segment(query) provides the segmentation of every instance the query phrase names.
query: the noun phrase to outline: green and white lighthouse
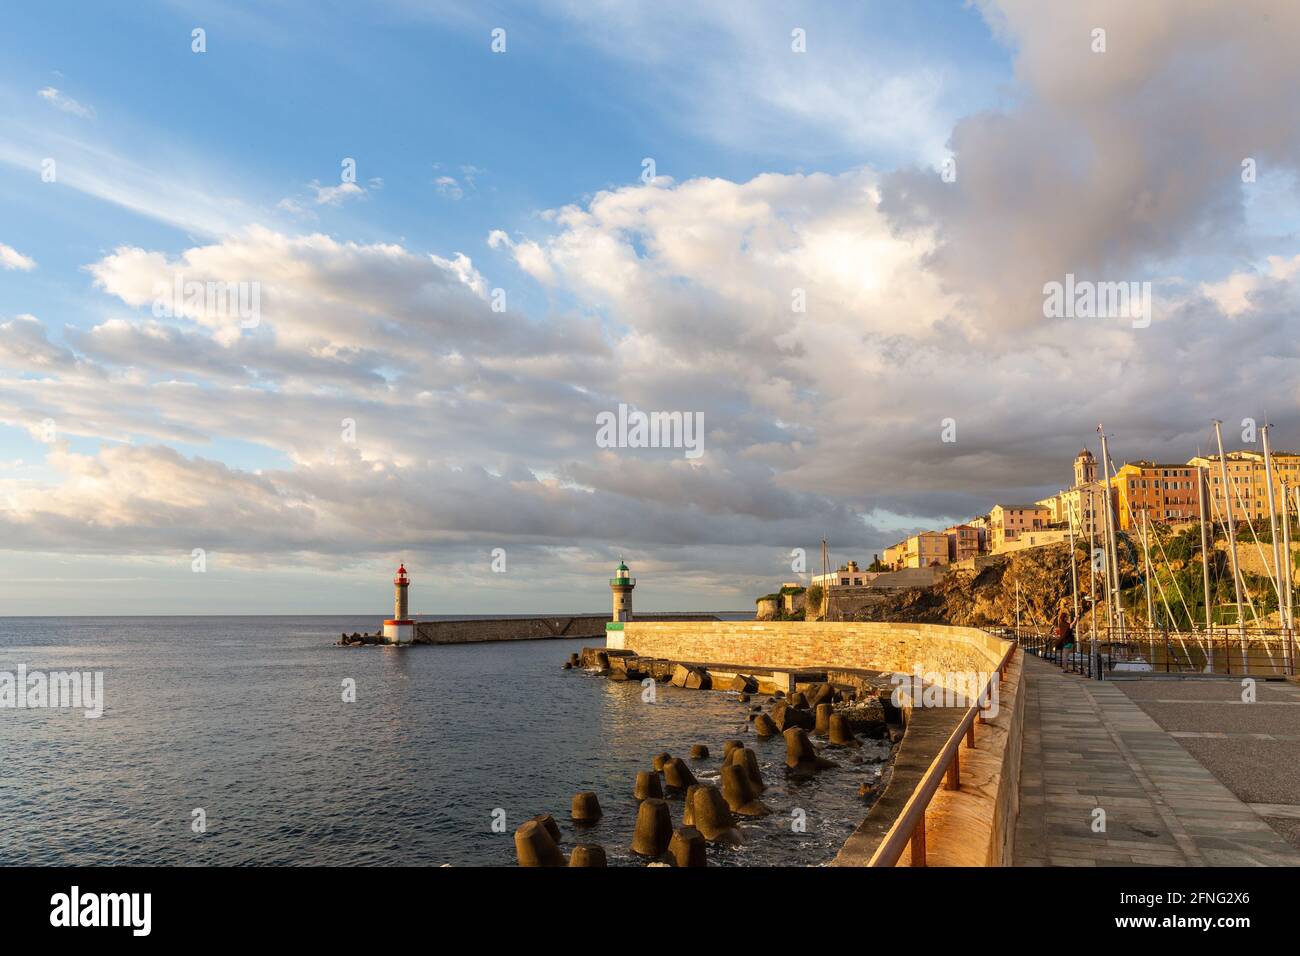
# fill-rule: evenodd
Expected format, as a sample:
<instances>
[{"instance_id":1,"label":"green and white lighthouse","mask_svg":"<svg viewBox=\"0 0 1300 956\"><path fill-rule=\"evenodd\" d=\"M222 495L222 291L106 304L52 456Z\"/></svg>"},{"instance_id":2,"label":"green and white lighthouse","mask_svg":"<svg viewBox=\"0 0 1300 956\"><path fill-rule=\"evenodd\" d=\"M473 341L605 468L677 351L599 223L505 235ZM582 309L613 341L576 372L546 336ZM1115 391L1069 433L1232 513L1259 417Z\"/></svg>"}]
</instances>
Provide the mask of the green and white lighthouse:
<instances>
[{"instance_id":1,"label":"green and white lighthouse","mask_svg":"<svg viewBox=\"0 0 1300 956\"><path fill-rule=\"evenodd\" d=\"M612 593L612 622L624 622L631 621L633 616L632 601L632 592L636 584L635 579L631 577L627 566L620 558L620 563L616 569L614 577L609 580Z\"/></svg>"}]
</instances>

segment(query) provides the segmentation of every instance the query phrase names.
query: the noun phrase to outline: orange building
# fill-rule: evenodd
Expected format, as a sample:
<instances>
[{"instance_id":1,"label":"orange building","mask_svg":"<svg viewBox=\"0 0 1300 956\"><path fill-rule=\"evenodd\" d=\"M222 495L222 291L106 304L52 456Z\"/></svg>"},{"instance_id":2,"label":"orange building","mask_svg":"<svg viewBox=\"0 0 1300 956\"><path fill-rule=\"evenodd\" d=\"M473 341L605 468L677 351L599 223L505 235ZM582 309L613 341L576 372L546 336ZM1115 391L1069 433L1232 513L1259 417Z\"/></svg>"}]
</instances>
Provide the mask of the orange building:
<instances>
[{"instance_id":1,"label":"orange building","mask_svg":"<svg viewBox=\"0 0 1300 956\"><path fill-rule=\"evenodd\" d=\"M1139 461L1122 465L1111 479L1116 496L1116 504L1121 530L1139 529L1145 512L1148 523L1168 524L1196 520L1200 517L1198 485L1199 469L1194 465Z\"/></svg>"}]
</instances>

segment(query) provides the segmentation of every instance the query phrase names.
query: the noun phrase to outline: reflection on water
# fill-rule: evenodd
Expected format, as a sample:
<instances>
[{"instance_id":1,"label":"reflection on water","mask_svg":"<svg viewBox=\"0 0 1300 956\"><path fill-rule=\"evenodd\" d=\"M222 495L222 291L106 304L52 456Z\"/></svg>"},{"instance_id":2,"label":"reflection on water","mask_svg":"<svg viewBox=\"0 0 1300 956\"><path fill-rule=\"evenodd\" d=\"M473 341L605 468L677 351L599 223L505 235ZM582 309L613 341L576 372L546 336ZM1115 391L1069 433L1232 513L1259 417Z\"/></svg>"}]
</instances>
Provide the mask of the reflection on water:
<instances>
[{"instance_id":1,"label":"reflection on water","mask_svg":"<svg viewBox=\"0 0 1300 956\"><path fill-rule=\"evenodd\" d=\"M566 849L577 837L567 818L570 799L578 790L596 790L606 817L580 838L604 844L613 864L632 863L633 779L661 749L684 757L692 743L708 744L712 758L690 764L700 780L717 780L724 740L741 735L757 750L774 816L742 824L750 841L740 851L711 851L711 861L722 865L828 862L864 814L857 787L878 777L887 748L870 743L817 780L797 786L783 780L784 741L759 741L747 730L746 709L733 695L658 687L657 704L642 704L639 687L559 668L581 641L545 641L401 649L332 647L340 631L365 630L374 620L360 617L0 619L0 669L103 670L105 715L96 720L63 710L0 710L0 864L513 864L513 828L537 813L552 812L565 831ZM191 811L206 811L207 833L191 833ZM807 814L807 832L795 833L790 824L795 807ZM505 809L508 831L492 833L492 813ZM356 703L342 702L344 679L356 681ZM681 802L673 801L672 818L680 823Z\"/></svg>"}]
</instances>

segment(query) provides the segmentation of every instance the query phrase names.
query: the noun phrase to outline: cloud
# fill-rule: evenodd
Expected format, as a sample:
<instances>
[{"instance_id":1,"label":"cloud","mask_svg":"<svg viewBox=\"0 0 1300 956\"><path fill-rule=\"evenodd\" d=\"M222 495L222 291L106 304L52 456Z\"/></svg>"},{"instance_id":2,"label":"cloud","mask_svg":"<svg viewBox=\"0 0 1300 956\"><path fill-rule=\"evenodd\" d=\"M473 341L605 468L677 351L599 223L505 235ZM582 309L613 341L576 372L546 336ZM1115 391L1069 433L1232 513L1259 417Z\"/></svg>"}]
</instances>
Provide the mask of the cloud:
<instances>
[{"instance_id":1,"label":"cloud","mask_svg":"<svg viewBox=\"0 0 1300 956\"><path fill-rule=\"evenodd\" d=\"M212 168L208 157L179 151L169 139L142 132L139 137L150 139L149 165L142 165L138 158L129 159L103 142L83 140L52 129L48 125L0 113L0 161L30 173L40 171L46 158L56 159L57 184L198 235L216 236L240 231L247 223L267 220L266 212L212 185L231 181L236 177Z\"/></svg>"},{"instance_id":2,"label":"cloud","mask_svg":"<svg viewBox=\"0 0 1300 956\"><path fill-rule=\"evenodd\" d=\"M454 177L443 175L436 178L434 182L436 190L440 196L453 200L461 200L464 196L464 191Z\"/></svg>"},{"instance_id":3,"label":"cloud","mask_svg":"<svg viewBox=\"0 0 1300 956\"><path fill-rule=\"evenodd\" d=\"M1300 277L1300 255L1291 258L1272 256L1267 258L1268 270L1262 274L1256 271L1234 273L1220 281L1203 283L1199 290L1227 316L1236 317L1254 310L1269 299L1280 295L1284 297Z\"/></svg>"},{"instance_id":4,"label":"cloud","mask_svg":"<svg viewBox=\"0 0 1300 956\"><path fill-rule=\"evenodd\" d=\"M93 108L85 105L70 97L53 87L47 87L38 91L38 96L57 109L85 119L92 119L96 116Z\"/></svg>"},{"instance_id":5,"label":"cloud","mask_svg":"<svg viewBox=\"0 0 1300 956\"><path fill-rule=\"evenodd\" d=\"M1042 325L1043 285L1072 273L1085 280L1128 281L1157 278L1171 259L1200 256L1223 263L1250 251L1250 240L1243 235L1245 188L1241 175L1241 161L1251 156L1269 171L1295 171L1300 163L1300 125L1279 118L1295 115L1290 91L1300 82L1300 67L1291 42L1300 29L1300 6L1255 0L1229 7L1206 0L1153 0L1139 4L1113 0L1083 5L1041 4L1027 0L980 0L980 8L1000 37L1014 47L1018 96L1011 108L974 113L955 124L950 142L956 165L956 181L946 183L933 168L907 167L882 179L883 209L899 231L922 230L937 243L926 264L991 334ZM1106 29L1106 52L1093 52L1092 30Z\"/></svg>"},{"instance_id":6,"label":"cloud","mask_svg":"<svg viewBox=\"0 0 1300 956\"><path fill-rule=\"evenodd\" d=\"M795 11L780 2L753 2L739 6L670 0L652 3L617 0L563 0L548 8L565 30L615 62L634 69L637 77L653 73L651 107L697 134L737 149L807 159L835 155L879 154L938 160L958 102L964 97L979 69L967 61L967 88L952 85L946 51L900 39L900 31L880 30L880 11L804 5ZM795 29L803 31L804 52L796 52Z\"/></svg>"},{"instance_id":7,"label":"cloud","mask_svg":"<svg viewBox=\"0 0 1300 956\"><path fill-rule=\"evenodd\" d=\"M30 271L36 267L36 262L31 258L20 253L12 247L0 242L0 266L7 270Z\"/></svg>"},{"instance_id":8,"label":"cloud","mask_svg":"<svg viewBox=\"0 0 1300 956\"><path fill-rule=\"evenodd\" d=\"M334 206L342 204L346 199L363 197L366 193L366 189L354 182L343 182L334 186L322 186L314 180L310 186L315 192L315 202L319 205L329 205Z\"/></svg>"},{"instance_id":9,"label":"cloud","mask_svg":"<svg viewBox=\"0 0 1300 956\"><path fill-rule=\"evenodd\" d=\"M436 192L444 198L454 201L459 201L467 195L477 191L477 179L485 171L480 168L471 164L467 164L459 166L460 179L442 171L442 164L434 164L434 172L440 172L433 181Z\"/></svg>"},{"instance_id":10,"label":"cloud","mask_svg":"<svg viewBox=\"0 0 1300 956\"><path fill-rule=\"evenodd\" d=\"M137 247L122 247L89 267L97 287L134 307L153 307L160 296L172 303L177 282L226 287L257 286L261 313L259 328L274 335L279 346L326 355L349 349L362 354L378 350L391 356L399 370L425 359L488 347L506 354L548 354L590 341L592 333L571 322L534 322L514 310L494 311L487 283L469 258L460 252L448 257L418 254L396 244L339 242L321 233L293 236L256 226L220 242L188 249L176 259ZM171 307L227 343L244 335L239 316L225 301L210 309L203 300L186 298Z\"/></svg>"},{"instance_id":11,"label":"cloud","mask_svg":"<svg viewBox=\"0 0 1300 956\"><path fill-rule=\"evenodd\" d=\"M0 325L0 366L35 372L73 371L78 365L76 357L69 349L57 345L49 341L42 323L35 316L24 314Z\"/></svg>"},{"instance_id":12,"label":"cloud","mask_svg":"<svg viewBox=\"0 0 1300 956\"><path fill-rule=\"evenodd\" d=\"M250 227L176 251L125 244L87 267L111 314L92 327L52 337L30 316L0 324L1 421L21 425L51 417L62 435L99 440L93 454L56 447L48 481L0 484L0 534L20 547L140 554L207 546L251 559L290 554L325 565L368 555L412 552L458 576L495 545L560 582L599 572L610 548L626 547L643 568L683 587L750 588L789 577L789 550L830 538L837 555L865 558L912 523L935 526L984 511L994 499L1033 498L1069 482L1072 455L1106 421L1115 457L1185 459L1209 442L1211 418L1275 417L1280 445L1297 445L1294 316L1300 301L1300 260L1245 230L1239 159L1257 155L1263 169L1294 170L1300 150L1285 97L1296 76L1281 39L1293 26L1289 8L1251 6L1261 18L1233 17L1208 4L1102 5L1086 14L1008 0L979 8L1015 52L1016 81L1002 108L967 115L951 132L956 182L927 167L668 179L600 191L538 214L520 231L491 230L486 242L542 287L549 311L522 314L514 287L502 312L492 292L506 284L464 253ZM1041 285L1069 271L1085 277L1153 279L1158 319L1146 330L1103 319L1043 319ZM704 458L691 463L679 451L597 448L596 415L620 405L703 414ZM256 329L202 300L156 316L152 305L177 283L258 284L262 312ZM1210 57L1224 69L1257 68L1268 82L1246 103L1241 81L1191 67ZM216 460L225 442L261 449L276 465L259 471ZM1108 29L1108 53L1091 55L1087 41L1098 22ZM637 56L667 57L653 29ZM211 445L212 454L181 454L165 444ZM941 440L947 418L956 421L956 443ZM610 8L612 30L629 15Z\"/></svg>"}]
</instances>

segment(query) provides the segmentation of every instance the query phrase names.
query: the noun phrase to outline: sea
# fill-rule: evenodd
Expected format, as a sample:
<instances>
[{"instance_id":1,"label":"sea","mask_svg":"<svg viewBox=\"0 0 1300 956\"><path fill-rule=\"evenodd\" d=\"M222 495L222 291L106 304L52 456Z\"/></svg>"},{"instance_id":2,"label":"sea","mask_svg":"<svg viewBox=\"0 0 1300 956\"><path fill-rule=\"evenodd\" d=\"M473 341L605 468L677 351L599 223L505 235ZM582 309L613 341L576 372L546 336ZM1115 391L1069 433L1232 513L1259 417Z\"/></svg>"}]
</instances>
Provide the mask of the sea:
<instances>
[{"instance_id":1,"label":"sea","mask_svg":"<svg viewBox=\"0 0 1300 956\"><path fill-rule=\"evenodd\" d=\"M743 847L709 849L709 863L720 866L815 866L827 864L866 813L858 787L879 782L889 753L882 742L834 755L839 764L806 784L784 779L784 741L757 739L736 694L656 686L654 702L644 701L642 686L561 667L587 641L562 639L404 648L335 646L341 632L374 630L375 615L344 616L68 617L0 617L0 673L71 671L103 673L102 716L88 718L82 709L0 707L0 865L337 865L514 866L513 830L533 816L550 812L563 830L564 851L579 843L601 843L612 865L645 865L629 850L635 818L634 780L662 750L685 759L692 744L705 744L712 756L688 763L699 780L717 782L724 741L738 736L757 751L772 815L742 822ZM573 794L595 791L605 814L597 825L580 829L568 819ZM674 825L680 825L682 803L669 801Z\"/></svg>"}]
</instances>

